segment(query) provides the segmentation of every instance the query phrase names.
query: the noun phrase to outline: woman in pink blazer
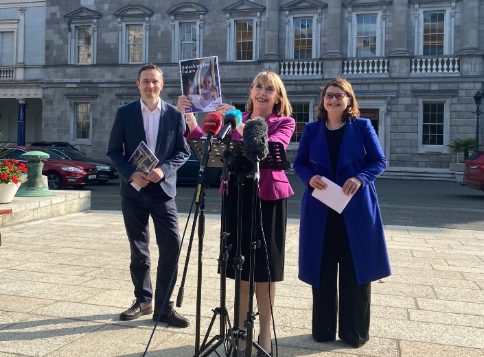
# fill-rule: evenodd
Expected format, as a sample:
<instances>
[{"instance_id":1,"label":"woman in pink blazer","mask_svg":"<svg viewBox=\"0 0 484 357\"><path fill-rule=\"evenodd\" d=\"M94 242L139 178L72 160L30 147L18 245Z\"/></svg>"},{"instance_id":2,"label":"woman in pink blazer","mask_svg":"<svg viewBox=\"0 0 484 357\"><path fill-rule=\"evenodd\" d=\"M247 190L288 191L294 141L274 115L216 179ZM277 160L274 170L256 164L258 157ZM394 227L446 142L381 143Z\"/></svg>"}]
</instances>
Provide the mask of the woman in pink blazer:
<instances>
[{"instance_id":1,"label":"woman in pink blazer","mask_svg":"<svg viewBox=\"0 0 484 357\"><path fill-rule=\"evenodd\" d=\"M271 307L274 303L275 293L275 282L283 280L284 270L284 256L287 214L287 198L294 194L284 170L261 169L258 198L260 203L263 233L258 228L257 239L261 241L260 247L256 250L254 282L259 316L259 345L272 355L271 332L271 324L272 318ZM295 120L290 116L292 111L283 83L277 74L267 71L262 71L256 75L250 87L248 100L242 122L232 133L232 140L242 140L245 123L250 120L257 117L265 118L268 128L268 141L280 142L287 148L295 128ZM242 328L247 317L249 290L249 244L251 236L251 227L253 223L260 228L260 218L252 223L252 214L253 208L252 198L253 178L245 178L242 195L243 199L243 210L241 217L237 217L237 183L235 175L231 175L226 203L227 211L226 222L226 229L230 234L228 240L232 247L227 268L227 277L235 278L235 274L233 260L236 248L237 230L237 220L242 225L241 252L245 259L242 269L241 278L239 322ZM188 138L200 138L203 134L192 114L186 117L189 130ZM178 101L178 110L184 113L191 104L187 98L183 96ZM222 114L234 107L222 103L216 110ZM241 351L245 349L245 341L241 341L239 347ZM268 267L265 247L267 247Z\"/></svg>"}]
</instances>

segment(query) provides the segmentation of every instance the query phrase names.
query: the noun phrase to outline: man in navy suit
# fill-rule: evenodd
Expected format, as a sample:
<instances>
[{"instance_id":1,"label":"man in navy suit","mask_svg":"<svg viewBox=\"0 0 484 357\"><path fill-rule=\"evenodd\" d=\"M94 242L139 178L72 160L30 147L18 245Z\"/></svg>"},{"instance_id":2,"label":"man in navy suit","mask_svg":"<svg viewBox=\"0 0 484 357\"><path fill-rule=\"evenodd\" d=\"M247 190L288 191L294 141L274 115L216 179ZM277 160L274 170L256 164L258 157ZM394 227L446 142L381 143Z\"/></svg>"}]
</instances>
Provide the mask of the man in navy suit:
<instances>
[{"instance_id":1,"label":"man in navy suit","mask_svg":"<svg viewBox=\"0 0 484 357\"><path fill-rule=\"evenodd\" d=\"M188 159L190 151L184 138L185 124L182 114L173 106L161 100L160 95L163 85L163 74L159 66L149 64L141 67L138 73L137 86L141 95L141 99L118 108L109 140L107 155L121 177L121 203L124 222L130 244L131 258L130 270L134 289L135 300L131 307L120 314L120 320L132 320L153 312L152 306L153 292L150 276L150 261L148 221L151 214L154 225L159 254L154 302L155 307L153 317L155 321L160 314L160 321L176 327L188 327L189 321L174 310L171 298L177 275L177 262L180 246L178 227L177 210L174 198L176 194L176 171ZM129 160L132 154L143 140L160 161L150 173L139 172Z\"/></svg>"}]
</instances>

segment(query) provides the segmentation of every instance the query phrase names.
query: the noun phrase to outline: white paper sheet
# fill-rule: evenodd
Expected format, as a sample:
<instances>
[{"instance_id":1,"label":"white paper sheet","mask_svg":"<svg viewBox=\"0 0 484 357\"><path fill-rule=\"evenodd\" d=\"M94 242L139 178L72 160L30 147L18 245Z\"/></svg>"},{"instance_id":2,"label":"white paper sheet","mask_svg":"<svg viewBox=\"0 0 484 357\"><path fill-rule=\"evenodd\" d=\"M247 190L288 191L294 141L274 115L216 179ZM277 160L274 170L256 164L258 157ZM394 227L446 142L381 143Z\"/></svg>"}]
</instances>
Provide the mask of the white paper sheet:
<instances>
[{"instance_id":1,"label":"white paper sheet","mask_svg":"<svg viewBox=\"0 0 484 357\"><path fill-rule=\"evenodd\" d=\"M312 195L314 197L328 206L340 214L344 209L352 197L352 195L347 195L343 193L342 187L330 180L323 176L322 179L327 185L326 189L321 190L317 189L314 189Z\"/></svg>"}]
</instances>

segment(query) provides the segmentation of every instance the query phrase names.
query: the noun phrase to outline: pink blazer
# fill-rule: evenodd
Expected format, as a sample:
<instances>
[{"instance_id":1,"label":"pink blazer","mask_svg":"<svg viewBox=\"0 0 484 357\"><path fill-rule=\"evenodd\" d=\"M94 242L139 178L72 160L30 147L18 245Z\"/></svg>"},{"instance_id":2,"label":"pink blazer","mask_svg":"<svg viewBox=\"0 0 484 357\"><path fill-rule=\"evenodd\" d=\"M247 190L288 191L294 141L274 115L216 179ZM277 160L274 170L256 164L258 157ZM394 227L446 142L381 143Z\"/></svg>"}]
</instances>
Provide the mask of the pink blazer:
<instances>
[{"instance_id":1,"label":"pink blazer","mask_svg":"<svg viewBox=\"0 0 484 357\"><path fill-rule=\"evenodd\" d=\"M276 200L289 197L294 194L284 170L279 170L261 169L259 187L259 195L262 200ZM291 117L279 117L273 112L266 120L268 127L268 137L269 141L280 142L283 144L286 150L295 129L295 120ZM203 136L203 132L198 125L192 132L187 135L187 139L197 139ZM234 130L231 135L233 140L242 140L242 136L238 132ZM245 123L250 116L251 113L243 113L243 122Z\"/></svg>"}]
</instances>

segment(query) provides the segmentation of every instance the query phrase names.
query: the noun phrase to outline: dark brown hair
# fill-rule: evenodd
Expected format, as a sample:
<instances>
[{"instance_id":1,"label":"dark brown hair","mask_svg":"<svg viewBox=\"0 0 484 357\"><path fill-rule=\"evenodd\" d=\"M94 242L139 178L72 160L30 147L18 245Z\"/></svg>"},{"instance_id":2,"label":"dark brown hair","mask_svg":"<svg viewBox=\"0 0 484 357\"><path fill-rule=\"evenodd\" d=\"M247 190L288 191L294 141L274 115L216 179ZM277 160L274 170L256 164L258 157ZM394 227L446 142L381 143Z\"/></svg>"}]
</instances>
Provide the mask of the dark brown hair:
<instances>
[{"instance_id":1,"label":"dark brown hair","mask_svg":"<svg viewBox=\"0 0 484 357\"><path fill-rule=\"evenodd\" d=\"M320 103L318 107L318 119L323 120L327 118L327 112L324 106L324 98L326 91L329 87L335 87L339 88L344 91L346 95L349 99L349 102L347 107L342 115L344 120L360 117L360 113L358 103L353 89L351 83L347 80L338 76L337 78L332 79L322 88L321 95L321 99Z\"/></svg>"},{"instance_id":2,"label":"dark brown hair","mask_svg":"<svg viewBox=\"0 0 484 357\"><path fill-rule=\"evenodd\" d=\"M160 72L162 81L163 81L163 73L162 71L157 65L153 64L144 64L138 71L138 76L137 78L139 82L140 77L142 72L148 70L156 70Z\"/></svg>"}]
</instances>

